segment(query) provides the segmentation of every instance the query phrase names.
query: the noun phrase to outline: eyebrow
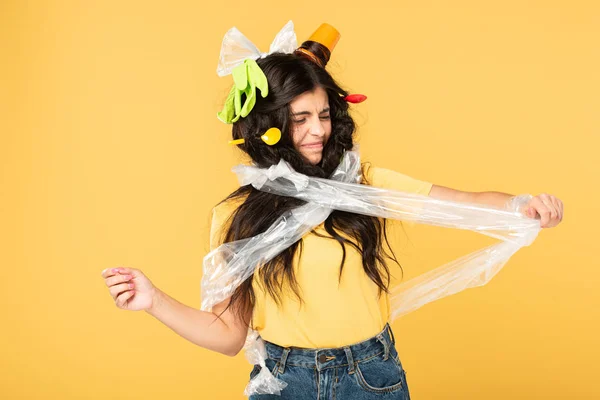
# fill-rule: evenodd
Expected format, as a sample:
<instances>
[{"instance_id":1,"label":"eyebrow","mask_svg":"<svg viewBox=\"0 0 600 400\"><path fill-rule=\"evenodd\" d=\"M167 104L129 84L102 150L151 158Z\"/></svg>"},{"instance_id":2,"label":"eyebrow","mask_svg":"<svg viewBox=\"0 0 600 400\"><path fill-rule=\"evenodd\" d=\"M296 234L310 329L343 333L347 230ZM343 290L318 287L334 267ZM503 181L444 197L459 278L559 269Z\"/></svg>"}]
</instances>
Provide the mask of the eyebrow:
<instances>
[{"instance_id":1,"label":"eyebrow","mask_svg":"<svg viewBox=\"0 0 600 400\"><path fill-rule=\"evenodd\" d=\"M299 111L301 112L292 113L292 116L309 115L312 113L308 111ZM324 109L318 114L320 114L331 111L330 110L330 108L328 107Z\"/></svg>"}]
</instances>

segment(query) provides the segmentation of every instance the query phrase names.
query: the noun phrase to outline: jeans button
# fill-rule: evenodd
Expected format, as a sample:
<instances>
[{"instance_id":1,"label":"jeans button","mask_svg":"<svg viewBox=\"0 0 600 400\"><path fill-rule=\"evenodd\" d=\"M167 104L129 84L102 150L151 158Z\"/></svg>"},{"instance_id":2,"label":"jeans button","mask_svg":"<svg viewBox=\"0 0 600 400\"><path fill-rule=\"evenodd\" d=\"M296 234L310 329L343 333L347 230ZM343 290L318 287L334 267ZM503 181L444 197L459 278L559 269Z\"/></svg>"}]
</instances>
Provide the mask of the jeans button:
<instances>
[{"instance_id":1,"label":"jeans button","mask_svg":"<svg viewBox=\"0 0 600 400\"><path fill-rule=\"evenodd\" d=\"M326 356L325 354L321 354L318 358L318 361L322 363L325 363L327 361Z\"/></svg>"}]
</instances>

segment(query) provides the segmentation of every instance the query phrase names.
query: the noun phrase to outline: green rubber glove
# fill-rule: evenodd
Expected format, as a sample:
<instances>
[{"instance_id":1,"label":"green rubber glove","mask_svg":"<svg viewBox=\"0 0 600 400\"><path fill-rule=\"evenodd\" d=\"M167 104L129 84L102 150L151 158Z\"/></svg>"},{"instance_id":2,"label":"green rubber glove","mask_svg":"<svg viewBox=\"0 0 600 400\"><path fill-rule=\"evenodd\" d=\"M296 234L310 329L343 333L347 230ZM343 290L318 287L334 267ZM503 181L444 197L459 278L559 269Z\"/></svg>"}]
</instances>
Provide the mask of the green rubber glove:
<instances>
[{"instance_id":1,"label":"green rubber glove","mask_svg":"<svg viewBox=\"0 0 600 400\"><path fill-rule=\"evenodd\" d=\"M268 85L267 78L254 59L245 59L243 63L233 69L232 73L234 84L225 102L223 109L216 116L224 123L231 123L235 122L241 117L246 117L255 105L256 101L256 89L259 89L263 98L268 95ZM242 94L246 95L244 103L242 104Z\"/></svg>"}]
</instances>

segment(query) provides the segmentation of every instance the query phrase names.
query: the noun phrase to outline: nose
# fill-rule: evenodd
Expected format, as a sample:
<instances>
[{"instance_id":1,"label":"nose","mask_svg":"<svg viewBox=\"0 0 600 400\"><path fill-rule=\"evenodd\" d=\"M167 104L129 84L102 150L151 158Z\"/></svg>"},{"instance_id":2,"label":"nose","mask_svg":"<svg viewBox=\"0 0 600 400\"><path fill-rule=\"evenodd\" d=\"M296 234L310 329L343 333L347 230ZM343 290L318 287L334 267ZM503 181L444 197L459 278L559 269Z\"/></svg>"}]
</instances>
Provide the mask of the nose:
<instances>
[{"instance_id":1,"label":"nose","mask_svg":"<svg viewBox=\"0 0 600 400\"><path fill-rule=\"evenodd\" d=\"M324 135L325 131L323 125L319 119L317 117L317 120L313 122L309 130L310 134L320 137Z\"/></svg>"}]
</instances>

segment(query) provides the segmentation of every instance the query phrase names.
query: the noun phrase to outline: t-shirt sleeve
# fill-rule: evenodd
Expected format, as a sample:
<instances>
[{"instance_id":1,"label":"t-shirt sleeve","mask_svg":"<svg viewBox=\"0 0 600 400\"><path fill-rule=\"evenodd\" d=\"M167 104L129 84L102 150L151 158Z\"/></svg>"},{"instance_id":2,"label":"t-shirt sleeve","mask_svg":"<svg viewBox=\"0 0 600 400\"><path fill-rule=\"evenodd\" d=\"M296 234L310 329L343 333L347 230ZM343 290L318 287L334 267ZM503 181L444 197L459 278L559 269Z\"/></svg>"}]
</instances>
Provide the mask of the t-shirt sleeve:
<instances>
[{"instance_id":1,"label":"t-shirt sleeve","mask_svg":"<svg viewBox=\"0 0 600 400\"><path fill-rule=\"evenodd\" d=\"M368 182L371 186L411 193L422 194L420 195L428 196L433 185L432 183L425 180L420 180L393 170L366 164L363 173ZM413 228L416 223L412 221L403 220L402 223Z\"/></svg>"},{"instance_id":2,"label":"t-shirt sleeve","mask_svg":"<svg viewBox=\"0 0 600 400\"><path fill-rule=\"evenodd\" d=\"M212 209L209 239L210 243L210 252L222 244L227 229L230 223L230 217L238 205L242 202L238 198L233 200L228 200L219 204Z\"/></svg>"},{"instance_id":3,"label":"t-shirt sleeve","mask_svg":"<svg viewBox=\"0 0 600 400\"><path fill-rule=\"evenodd\" d=\"M218 205L212 209L210 232L210 251L211 251L218 247L221 243L222 228L223 220L222 215L218 211Z\"/></svg>"}]
</instances>

